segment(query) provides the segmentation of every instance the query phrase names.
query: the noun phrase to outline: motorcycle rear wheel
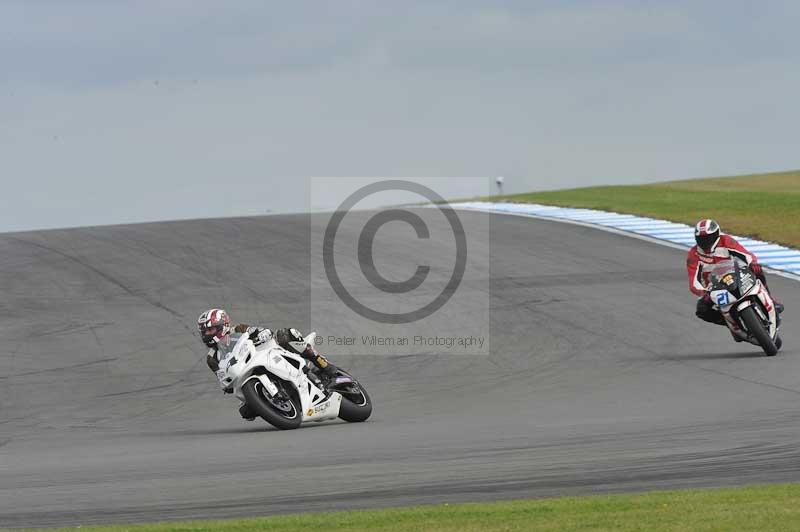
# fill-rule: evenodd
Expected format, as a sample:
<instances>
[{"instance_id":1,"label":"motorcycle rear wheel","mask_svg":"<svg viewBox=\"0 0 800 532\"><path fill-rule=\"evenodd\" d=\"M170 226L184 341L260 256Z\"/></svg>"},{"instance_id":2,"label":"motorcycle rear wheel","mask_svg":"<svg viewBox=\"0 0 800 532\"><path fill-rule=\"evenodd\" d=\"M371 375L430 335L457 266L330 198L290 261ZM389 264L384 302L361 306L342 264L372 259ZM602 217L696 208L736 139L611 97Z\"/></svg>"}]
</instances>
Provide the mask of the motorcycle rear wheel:
<instances>
[{"instance_id":1,"label":"motorcycle rear wheel","mask_svg":"<svg viewBox=\"0 0 800 532\"><path fill-rule=\"evenodd\" d=\"M299 428L303 420L302 410L298 406L300 402L292 391L288 391L288 399L279 403L268 396L261 382L255 379L247 382L242 388L242 392L246 400L247 405L259 416L268 423L281 430L293 430Z\"/></svg>"},{"instance_id":2,"label":"motorcycle rear wheel","mask_svg":"<svg viewBox=\"0 0 800 532\"><path fill-rule=\"evenodd\" d=\"M740 316L746 326L748 331L758 342L767 356L774 356L778 353L778 348L759 318L755 311L751 306L741 311Z\"/></svg>"},{"instance_id":3,"label":"motorcycle rear wheel","mask_svg":"<svg viewBox=\"0 0 800 532\"><path fill-rule=\"evenodd\" d=\"M365 389L359 385L357 393L348 393L344 391L337 390L342 396L342 400L339 413L339 418L350 423L359 423L367 421L371 415L373 409L371 399Z\"/></svg>"}]
</instances>

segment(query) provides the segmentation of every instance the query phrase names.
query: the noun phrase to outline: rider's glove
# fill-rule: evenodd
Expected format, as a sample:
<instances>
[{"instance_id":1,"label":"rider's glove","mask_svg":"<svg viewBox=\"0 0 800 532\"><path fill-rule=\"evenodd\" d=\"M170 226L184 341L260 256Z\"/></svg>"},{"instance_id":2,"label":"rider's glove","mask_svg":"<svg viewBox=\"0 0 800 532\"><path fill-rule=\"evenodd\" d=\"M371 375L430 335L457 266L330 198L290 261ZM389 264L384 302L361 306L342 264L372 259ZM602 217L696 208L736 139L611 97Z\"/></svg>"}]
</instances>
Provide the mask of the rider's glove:
<instances>
[{"instance_id":1,"label":"rider's glove","mask_svg":"<svg viewBox=\"0 0 800 532\"><path fill-rule=\"evenodd\" d=\"M261 345L267 342L272 338L272 334L271 330L267 329L258 329L250 333L249 337L253 342L255 346Z\"/></svg>"},{"instance_id":2,"label":"rider's glove","mask_svg":"<svg viewBox=\"0 0 800 532\"><path fill-rule=\"evenodd\" d=\"M754 262L750 264L750 268L753 273L757 276L761 275L763 272L762 268L760 264Z\"/></svg>"}]
</instances>

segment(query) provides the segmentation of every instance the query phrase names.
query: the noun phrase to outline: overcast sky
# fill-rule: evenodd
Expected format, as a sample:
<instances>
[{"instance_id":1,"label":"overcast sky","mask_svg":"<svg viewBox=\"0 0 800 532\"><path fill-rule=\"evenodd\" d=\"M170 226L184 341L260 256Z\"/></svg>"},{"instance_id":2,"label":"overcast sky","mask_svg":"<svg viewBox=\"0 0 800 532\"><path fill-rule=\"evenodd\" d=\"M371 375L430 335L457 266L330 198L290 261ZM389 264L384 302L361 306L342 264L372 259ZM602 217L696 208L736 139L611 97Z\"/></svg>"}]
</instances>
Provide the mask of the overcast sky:
<instances>
[{"instance_id":1,"label":"overcast sky","mask_svg":"<svg viewBox=\"0 0 800 532\"><path fill-rule=\"evenodd\" d=\"M800 44L797 38L800 2L688 1L684 2L374 1L301 2L221 1L0 0L0 182L3 186L0 231L136 221L254 214L308 209L313 195L316 208L333 208L341 199L332 185L328 203L310 193L306 179L312 176L452 176L438 190L458 196L467 191L458 176L506 176L508 191L653 180L797 168L800 121Z\"/></svg>"}]
</instances>

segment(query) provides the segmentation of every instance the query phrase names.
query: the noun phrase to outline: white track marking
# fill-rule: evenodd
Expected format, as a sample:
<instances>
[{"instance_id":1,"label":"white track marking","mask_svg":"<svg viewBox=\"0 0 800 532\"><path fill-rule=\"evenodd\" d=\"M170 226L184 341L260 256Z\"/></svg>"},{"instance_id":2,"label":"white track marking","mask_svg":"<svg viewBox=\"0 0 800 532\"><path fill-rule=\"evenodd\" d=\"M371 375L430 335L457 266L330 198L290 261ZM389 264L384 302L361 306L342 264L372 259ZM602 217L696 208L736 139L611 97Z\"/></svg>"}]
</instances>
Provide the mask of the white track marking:
<instances>
[{"instance_id":1,"label":"white track marking","mask_svg":"<svg viewBox=\"0 0 800 532\"><path fill-rule=\"evenodd\" d=\"M589 227L677 249L687 250L694 243L694 228L683 224L625 214L587 209L564 208L534 204L476 202L463 202L450 204L454 209L460 209L533 218ZM747 238L733 236L758 257L759 262L771 272L789 279L800 281L800 251L775 244Z\"/></svg>"}]
</instances>

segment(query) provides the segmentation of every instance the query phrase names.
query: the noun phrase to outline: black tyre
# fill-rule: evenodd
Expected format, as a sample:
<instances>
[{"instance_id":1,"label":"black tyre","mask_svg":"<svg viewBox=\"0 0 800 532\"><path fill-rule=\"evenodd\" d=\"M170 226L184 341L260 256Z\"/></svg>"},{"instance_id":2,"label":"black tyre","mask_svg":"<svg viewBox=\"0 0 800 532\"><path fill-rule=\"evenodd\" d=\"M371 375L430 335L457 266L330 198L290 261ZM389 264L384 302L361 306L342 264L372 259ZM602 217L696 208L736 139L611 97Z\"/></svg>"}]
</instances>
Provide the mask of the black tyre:
<instances>
[{"instance_id":1,"label":"black tyre","mask_svg":"<svg viewBox=\"0 0 800 532\"><path fill-rule=\"evenodd\" d=\"M367 421L371 415L373 409L371 400L366 390L360 384L343 389L336 389L342 396L342 401L339 413L339 418L345 421L353 423L358 423Z\"/></svg>"},{"instance_id":2,"label":"black tyre","mask_svg":"<svg viewBox=\"0 0 800 532\"><path fill-rule=\"evenodd\" d=\"M288 385L283 385L282 380L275 383L283 391L284 399L273 399L265 391L262 383L257 378L247 382L241 390L246 400L246 404L259 416L268 423L281 430L291 430L296 429L301 425L303 418L296 392Z\"/></svg>"},{"instance_id":3,"label":"black tyre","mask_svg":"<svg viewBox=\"0 0 800 532\"><path fill-rule=\"evenodd\" d=\"M758 342L767 356L774 356L778 353L778 348L775 344L756 313L752 307L748 307L741 311L740 316L748 331Z\"/></svg>"}]
</instances>

